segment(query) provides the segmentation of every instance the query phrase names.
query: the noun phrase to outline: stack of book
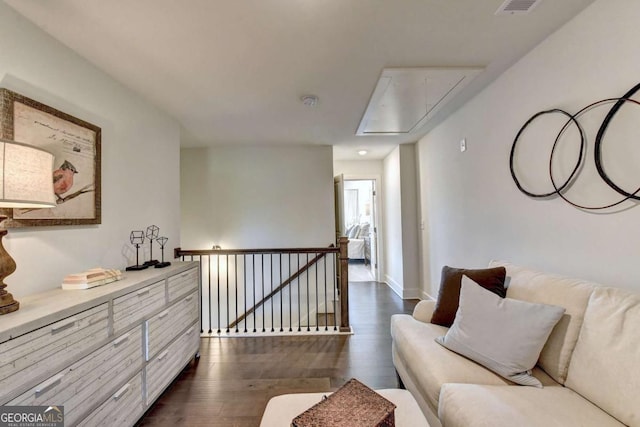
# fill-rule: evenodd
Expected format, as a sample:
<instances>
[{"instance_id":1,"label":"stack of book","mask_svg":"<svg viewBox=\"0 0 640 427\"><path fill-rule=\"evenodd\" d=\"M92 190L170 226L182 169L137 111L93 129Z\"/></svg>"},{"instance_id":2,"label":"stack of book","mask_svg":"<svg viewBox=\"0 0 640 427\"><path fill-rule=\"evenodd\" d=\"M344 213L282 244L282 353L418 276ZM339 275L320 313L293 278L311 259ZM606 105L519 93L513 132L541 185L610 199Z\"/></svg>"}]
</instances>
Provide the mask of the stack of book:
<instances>
[{"instance_id":1,"label":"stack of book","mask_svg":"<svg viewBox=\"0 0 640 427\"><path fill-rule=\"evenodd\" d=\"M72 274L68 275L63 279L62 288L66 290L70 290L87 289L107 284L122 279L122 274L120 270L112 269L94 268L82 273Z\"/></svg>"}]
</instances>

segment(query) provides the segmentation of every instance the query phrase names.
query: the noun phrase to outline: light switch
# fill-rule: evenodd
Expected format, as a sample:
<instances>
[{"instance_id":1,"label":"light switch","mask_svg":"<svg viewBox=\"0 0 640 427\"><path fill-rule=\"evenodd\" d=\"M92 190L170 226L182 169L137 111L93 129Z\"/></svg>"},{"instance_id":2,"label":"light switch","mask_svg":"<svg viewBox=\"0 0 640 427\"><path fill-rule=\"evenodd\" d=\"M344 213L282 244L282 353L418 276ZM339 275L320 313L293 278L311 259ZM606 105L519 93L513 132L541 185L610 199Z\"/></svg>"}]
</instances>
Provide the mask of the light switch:
<instances>
[{"instance_id":1,"label":"light switch","mask_svg":"<svg viewBox=\"0 0 640 427\"><path fill-rule=\"evenodd\" d=\"M461 152L465 152L467 148L466 143L466 138L464 138L460 140L460 150Z\"/></svg>"}]
</instances>

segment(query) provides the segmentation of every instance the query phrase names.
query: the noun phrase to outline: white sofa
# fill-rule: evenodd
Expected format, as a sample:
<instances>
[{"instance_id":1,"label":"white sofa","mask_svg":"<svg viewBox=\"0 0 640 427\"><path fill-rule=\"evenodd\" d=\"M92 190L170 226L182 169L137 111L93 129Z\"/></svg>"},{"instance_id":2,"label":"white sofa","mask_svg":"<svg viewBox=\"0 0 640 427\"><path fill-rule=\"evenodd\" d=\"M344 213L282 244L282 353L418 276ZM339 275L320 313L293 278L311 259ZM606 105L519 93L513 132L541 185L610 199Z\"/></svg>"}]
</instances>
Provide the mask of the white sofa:
<instances>
[{"instance_id":1,"label":"white sofa","mask_svg":"<svg viewBox=\"0 0 640 427\"><path fill-rule=\"evenodd\" d=\"M516 385L475 363L439 345L434 339L447 333L447 328L429 323L435 301L420 301L412 315L394 315L391 320L393 362L404 385L413 394L432 427L463 427L592 426L597 427L620 426L640 426L640 295L580 280L539 272L504 262L492 261L490 267L505 266L507 274L507 298L557 305L567 308L565 314L553 330L532 373L545 387L539 388Z\"/></svg>"}]
</instances>

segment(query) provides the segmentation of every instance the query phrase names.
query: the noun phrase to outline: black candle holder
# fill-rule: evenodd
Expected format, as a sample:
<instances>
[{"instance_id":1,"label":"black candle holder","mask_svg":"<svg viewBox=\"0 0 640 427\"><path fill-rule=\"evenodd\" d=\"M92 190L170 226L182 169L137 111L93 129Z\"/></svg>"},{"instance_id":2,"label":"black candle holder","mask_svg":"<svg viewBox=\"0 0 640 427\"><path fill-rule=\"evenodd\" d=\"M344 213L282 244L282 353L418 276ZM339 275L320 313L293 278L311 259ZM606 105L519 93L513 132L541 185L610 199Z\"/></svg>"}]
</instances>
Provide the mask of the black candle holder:
<instances>
[{"instance_id":1,"label":"black candle holder","mask_svg":"<svg viewBox=\"0 0 640 427\"><path fill-rule=\"evenodd\" d=\"M150 251L150 259L143 264L147 266L152 266L158 264L160 261L153 259L152 246L153 248L153 240L157 239L159 234L159 229L156 225L152 225L146 228L146 236L149 241Z\"/></svg>"},{"instance_id":2,"label":"black candle holder","mask_svg":"<svg viewBox=\"0 0 640 427\"><path fill-rule=\"evenodd\" d=\"M161 256L162 262L159 263L155 265L155 268L163 268L168 266L172 264L169 262L165 262L164 259L164 249L165 245L169 238L165 237L159 237L155 240L157 240L160 246L161 250Z\"/></svg>"},{"instance_id":3,"label":"black candle holder","mask_svg":"<svg viewBox=\"0 0 640 427\"><path fill-rule=\"evenodd\" d=\"M130 240L131 244L135 245L136 249L136 265L126 267L126 271L133 271L142 270L148 268L148 265L139 265L139 250L140 246L144 241L145 237L144 235L144 231L131 231Z\"/></svg>"}]
</instances>

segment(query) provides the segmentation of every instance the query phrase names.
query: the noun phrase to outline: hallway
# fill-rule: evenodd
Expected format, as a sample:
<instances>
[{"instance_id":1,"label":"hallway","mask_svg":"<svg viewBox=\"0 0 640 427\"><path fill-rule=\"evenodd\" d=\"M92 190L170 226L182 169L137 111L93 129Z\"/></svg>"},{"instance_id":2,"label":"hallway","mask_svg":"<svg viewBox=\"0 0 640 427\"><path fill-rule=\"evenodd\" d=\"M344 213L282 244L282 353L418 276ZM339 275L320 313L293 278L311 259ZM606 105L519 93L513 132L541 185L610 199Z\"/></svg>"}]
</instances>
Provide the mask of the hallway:
<instances>
[{"instance_id":1,"label":"hallway","mask_svg":"<svg viewBox=\"0 0 640 427\"><path fill-rule=\"evenodd\" d=\"M374 279L370 266L363 263L349 261L349 282L372 282Z\"/></svg>"}]
</instances>

